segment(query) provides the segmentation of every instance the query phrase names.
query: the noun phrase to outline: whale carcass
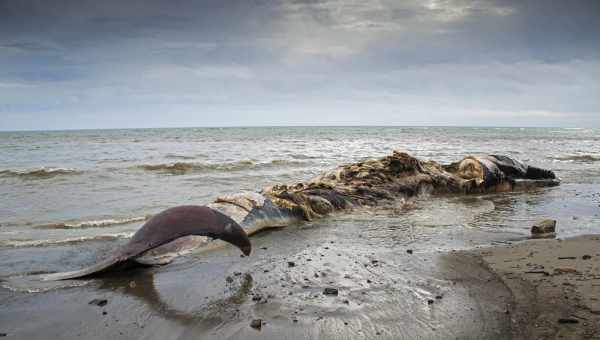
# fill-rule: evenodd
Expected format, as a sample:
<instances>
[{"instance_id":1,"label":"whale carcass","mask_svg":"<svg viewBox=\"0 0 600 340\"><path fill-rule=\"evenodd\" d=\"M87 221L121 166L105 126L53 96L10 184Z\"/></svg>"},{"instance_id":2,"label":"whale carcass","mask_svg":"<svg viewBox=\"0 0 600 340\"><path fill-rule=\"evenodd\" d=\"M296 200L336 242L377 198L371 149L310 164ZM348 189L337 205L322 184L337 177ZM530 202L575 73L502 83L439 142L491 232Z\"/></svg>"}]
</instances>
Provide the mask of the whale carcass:
<instances>
[{"instance_id":1,"label":"whale carcass","mask_svg":"<svg viewBox=\"0 0 600 340\"><path fill-rule=\"evenodd\" d=\"M181 223L177 218L153 224L153 228L148 228L149 221L135 234L130 242L106 260L95 265L75 272L51 274L45 277L49 280L70 279L86 277L110 270L125 262L132 262L146 265L167 264L176 257L196 249L214 246L210 238L219 238L240 247L247 254L251 246L243 238L268 227L281 227L326 216L336 211L342 211L358 206L376 205L385 200L406 199L423 193L436 194L465 194L508 191L558 185L560 181L552 171L531 166L509 157L496 155L480 156L469 156L460 161L445 165L432 161L422 161L406 153L395 151L390 156L340 166L308 181L289 185L277 185L266 188L256 193L241 193L219 197L213 202L202 208L206 213L215 214L219 219L200 218L205 225L198 229L190 228L182 232L178 227Z\"/></svg>"}]
</instances>

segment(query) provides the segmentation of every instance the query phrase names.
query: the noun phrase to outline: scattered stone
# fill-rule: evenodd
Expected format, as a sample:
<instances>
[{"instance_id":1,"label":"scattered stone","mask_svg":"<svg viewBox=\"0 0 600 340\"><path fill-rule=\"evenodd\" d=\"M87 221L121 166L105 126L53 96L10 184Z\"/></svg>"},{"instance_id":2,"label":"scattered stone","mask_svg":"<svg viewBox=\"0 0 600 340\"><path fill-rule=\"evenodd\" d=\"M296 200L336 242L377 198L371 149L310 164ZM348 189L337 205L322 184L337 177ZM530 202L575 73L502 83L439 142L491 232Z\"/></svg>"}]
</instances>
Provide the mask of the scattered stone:
<instances>
[{"instance_id":1,"label":"scattered stone","mask_svg":"<svg viewBox=\"0 0 600 340\"><path fill-rule=\"evenodd\" d=\"M428 305L432 305L434 302L434 300L430 299L427 300Z\"/></svg>"},{"instance_id":2,"label":"scattered stone","mask_svg":"<svg viewBox=\"0 0 600 340\"><path fill-rule=\"evenodd\" d=\"M441 299L444 297L441 295L436 295L435 298L436 299L440 300Z\"/></svg>"},{"instance_id":3,"label":"scattered stone","mask_svg":"<svg viewBox=\"0 0 600 340\"><path fill-rule=\"evenodd\" d=\"M255 319L251 321L250 326L251 327L255 329L260 330L262 327L262 319Z\"/></svg>"},{"instance_id":4,"label":"scattered stone","mask_svg":"<svg viewBox=\"0 0 600 340\"><path fill-rule=\"evenodd\" d=\"M550 274L549 272L545 271L526 271L523 273L528 274L543 274L545 276L549 276Z\"/></svg>"},{"instance_id":5,"label":"scattered stone","mask_svg":"<svg viewBox=\"0 0 600 340\"><path fill-rule=\"evenodd\" d=\"M555 268L554 271L555 274L575 273L577 273L577 270L573 268L568 268L564 267L566 268Z\"/></svg>"},{"instance_id":6,"label":"scattered stone","mask_svg":"<svg viewBox=\"0 0 600 340\"><path fill-rule=\"evenodd\" d=\"M107 315L107 313L108 312L104 311L103 310L102 315Z\"/></svg>"},{"instance_id":7,"label":"scattered stone","mask_svg":"<svg viewBox=\"0 0 600 340\"><path fill-rule=\"evenodd\" d=\"M295 267L295 262L291 261L288 261L288 267Z\"/></svg>"},{"instance_id":8,"label":"scattered stone","mask_svg":"<svg viewBox=\"0 0 600 340\"><path fill-rule=\"evenodd\" d=\"M261 247L260 249L265 250L269 249L266 247Z\"/></svg>"},{"instance_id":9,"label":"scattered stone","mask_svg":"<svg viewBox=\"0 0 600 340\"><path fill-rule=\"evenodd\" d=\"M588 260L592 258L592 256L590 255L586 255L588 254L582 256L583 261L584 260Z\"/></svg>"},{"instance_id":10,"label":"scattered stone","mask_svg":"<svg viewBox=\"0 0 600 340\"><path fill-rule=\"evenodd\" d=\"M6 337L7 335L7 333L0 333L0 337Z\"/></svg>"},{"instance_id":11,"label":"scattered stone","mask_svg":"<svg viewBox=\"0 0 600 340\"><path fill-rule=\"evenodd\" d=\"M239 276L243 273L240 272L234 272L234 276Z\"/></svg>"},{"instance_id":12,"label":"scattered stone","mask_svg":"<svg viewBox=\"0 0 600 340\"><path fill-rule=\"evenodd\" d=\"M538 222L531 227L531 234L532 238L553 238L557 235L555 235L557 220L547 219Z\"/></svg>"},{"instance_id":13,"label":"scattered stone","mask_svg":"<svg viewBox=\"0 0 600 340\"><path fill-rule=\"evenodd\" d=\"M108 303L107 299L93 299L87 304L91 305L95 305L100 307L104 306Z\"/></svg>"},{"instance_id":14,"label":"scattered stone","mask_svg":"<svg viewBox=\"0 0 600 340\"><path fill-rule=\"evenodd\" d=\"M227 283L231 283L235 280L230 276L227 276L225 280L226 280Z\"/></svg>"},{"instance_id":15,"label":"scattered stone","mask_svg":"<svg viewBox=\"0 0 600 340\"><path fill-rule=\"evenodd\" d=\"M405 251L409 254L413 254L413 250L412 249L408 249Z\"/></svg>"},{"instance_id":16,"label":"scattered stone","mask_svg":"<svg viewBox=\"0 0 600 340\"><path fill-rule=\"evenodd\" d=\"M337 296L338 294L338 289L329 287L328 287L324 289L323 294L326 295L333 295Z\"/></svg>"},{"instance_id":17,"label":"scattered stone","mask_svg":"<svg viewBox=\"0 0 600 340\"><path fill-rule=\"evenodd\" d=\"M579 323L579 320L572 318L560 318L559 320L558 318L558 323L563 324L575 324Z\"/></svg>"},{"instance_id":18,"label":"scattered stone","mask_svg":"<svg viewBox=\"0 0 600 340\"><path fill-rule=\"evenodd\" d=\"M568 256L566 257L558 257L559 260L573 260L577 258L573 256Z\"/></svg>"},{"instance_id":19,"label":"scattered stone","mask_svg":"<svg viewBox=\"0 0 600 340\"><path fill-rule=\"evenodd\" d=\"M262 296L258 294L256 296L255 294L252 298L253 301L258 301L262 300Z\"/></svg>"},{"instance_id":20,"label":"scattered stone","mask_svg":"<svg viewBox=\"0 0 600 340\"><path fill-rule=\"evenodd\" d=\"M349 304L349 300L344 300L343 303L345 304Z\"/></svg>"}]
</instances>

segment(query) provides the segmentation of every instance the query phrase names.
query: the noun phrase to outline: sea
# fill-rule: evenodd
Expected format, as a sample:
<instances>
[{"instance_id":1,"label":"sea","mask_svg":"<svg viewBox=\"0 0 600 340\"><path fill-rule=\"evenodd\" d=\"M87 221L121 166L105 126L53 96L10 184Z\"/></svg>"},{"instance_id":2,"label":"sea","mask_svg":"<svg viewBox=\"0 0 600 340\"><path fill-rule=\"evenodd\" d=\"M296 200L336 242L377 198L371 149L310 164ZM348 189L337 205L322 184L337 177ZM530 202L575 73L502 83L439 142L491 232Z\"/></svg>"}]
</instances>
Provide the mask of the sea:
<instances>
[{"instance_id":1,"label":"sea","mask_svg":"<svg viewBox=\"0 0 600 340\"><path fill-rule=\"evenodd\" d=\"M543 218L558 219L558 237L567 237L589 233L600 233L600 129L585 128L400 127L242 127L238 128L175 128L17 132L0 132L0 276L5 277L30 273L59 271L78 267L81 255L87 259L94 250L118 240L126 240L152 215L172 206L209 203L220 195L245 191L256 191L270 185L303 181L342 164L389 155L395 150L405 151L421 159L449 163L469 155L504 154L536 166L554 170L563 183L559 187L542 189L531 193L509 193L462 198L430 197L418 199L401 223L416 228L452 227L462 230L483 230L491 232L507 232L526 237L532 223ZM368 211L353 220L370 220ZM403 238L400 230L395 238Z\"/></svg>"}]
</instances>

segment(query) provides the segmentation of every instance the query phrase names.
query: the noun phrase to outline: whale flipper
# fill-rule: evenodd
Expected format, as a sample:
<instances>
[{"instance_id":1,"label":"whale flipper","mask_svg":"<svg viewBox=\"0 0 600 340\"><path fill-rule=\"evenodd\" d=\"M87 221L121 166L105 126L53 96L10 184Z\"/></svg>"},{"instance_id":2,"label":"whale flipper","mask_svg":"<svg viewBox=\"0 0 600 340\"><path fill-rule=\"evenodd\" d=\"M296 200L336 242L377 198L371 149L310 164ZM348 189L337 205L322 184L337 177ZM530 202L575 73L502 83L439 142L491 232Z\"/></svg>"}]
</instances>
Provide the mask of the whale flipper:
<instances>
[{"instance_id":1,"label":"whale flipper","mask_svg":"<svg viewBox=\"0 0 600 340\"><path fill-rule=\"evenodd\" d=\"M251 251L251 244L245 231L240 225L227 216L215 210L205 206L190 206L180 206L168 209L156 215L145 223L132 237L128 243L118 249L114 255L91 266L76 271L48 274L41 278L46 281L84 278L114 269L128 260L132 260L146 252L185 236L194 235L205 236L215 239L220 239L236 246L247 256Z\"/></svg>"}]
</instances>

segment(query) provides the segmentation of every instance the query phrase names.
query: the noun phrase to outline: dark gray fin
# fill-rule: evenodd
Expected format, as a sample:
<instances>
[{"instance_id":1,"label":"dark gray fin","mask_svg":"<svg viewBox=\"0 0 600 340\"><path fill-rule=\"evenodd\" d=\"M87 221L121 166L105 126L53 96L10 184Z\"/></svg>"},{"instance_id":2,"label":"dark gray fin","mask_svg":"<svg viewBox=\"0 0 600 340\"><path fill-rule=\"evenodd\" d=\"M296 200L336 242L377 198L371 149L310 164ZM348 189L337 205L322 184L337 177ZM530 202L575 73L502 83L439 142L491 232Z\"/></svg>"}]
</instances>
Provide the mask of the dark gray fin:
<instances>
[{"instance_id":1,"label":"dark gray fin","mask_svg":"<svg viewBox=\"0 0 600 340\"><path fill-rule=\"evenodd\" d=\"M554 172L550 170L540 168L532 166L528 166L526 174L526 178L529 179L556 179L556 176Z\"/></svg>"},{"instance_id":2,"label":"dark gray fin","mask_svg":"<svg viewBox=\"0 0 600 340\"><path fill-rule=\"evenodd\" d=\"M91 266L76 271L43 275L42 280L61 280L82 278L100 274L114 269L129 260L137 257L148 251L182 237L190 235L206 236L215 239L220 239L236 246L247 256L251 251L251 244L246 233L243 228L229 217L215 210L205 206L181 206L168 209L156 215L145 223L132 237L129 242L119 249L116 254Z\"/></svg>"}]
</instances>

